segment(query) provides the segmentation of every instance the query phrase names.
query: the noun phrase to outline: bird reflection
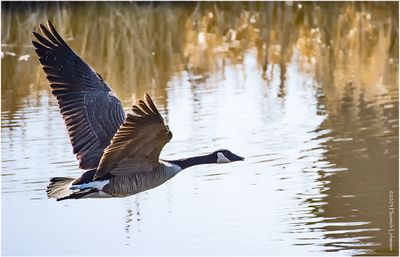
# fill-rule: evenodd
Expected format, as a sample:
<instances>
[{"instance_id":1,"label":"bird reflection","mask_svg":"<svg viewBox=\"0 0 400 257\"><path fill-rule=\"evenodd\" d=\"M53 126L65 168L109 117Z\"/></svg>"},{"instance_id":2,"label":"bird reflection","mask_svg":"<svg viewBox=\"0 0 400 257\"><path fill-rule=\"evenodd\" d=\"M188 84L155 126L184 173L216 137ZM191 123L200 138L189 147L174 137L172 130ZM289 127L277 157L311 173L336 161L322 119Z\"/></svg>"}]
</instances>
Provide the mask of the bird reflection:
<instances>
[{"instance_id":1,"label":"bird reflection","mask_svg":"<svg viewBox=\"0 0 400 257\"><path fill-rule=\"evenodd\" d=\"M136 232L140 232L141 230L141 226L140 221L141 223L140 212L140 203L138 199L134 200L135 206L133 207L128 205L126 211L127 215L126 213L125 220L126 218L124 230L126 234L125 239L126 237L126 246L130 246L131 240L132 226L135 230L136 227Z\"/></svg>"}]
</instances>

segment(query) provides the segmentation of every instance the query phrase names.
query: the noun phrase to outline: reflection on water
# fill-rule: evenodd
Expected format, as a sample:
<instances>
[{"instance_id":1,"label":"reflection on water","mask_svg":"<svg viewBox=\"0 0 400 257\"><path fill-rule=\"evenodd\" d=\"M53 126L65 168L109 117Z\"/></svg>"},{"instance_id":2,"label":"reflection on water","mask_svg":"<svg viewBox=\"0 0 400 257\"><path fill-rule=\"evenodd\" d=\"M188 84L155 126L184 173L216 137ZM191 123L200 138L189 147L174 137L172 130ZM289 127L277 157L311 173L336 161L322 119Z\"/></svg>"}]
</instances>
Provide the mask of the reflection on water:
<instances>
[{"instance_id":1,"label":"reflection on water","mask_svg":"<svg viewBox=\"0 0 400 257\"><path fill-rule=\"evenodd\" d=\"M193 3L189 4L86 3L2 3L2 252L7 255L71 255L202 254L269 255L273 254L304 255L340 254L345 255L397 255L398 237L391 238L389 228L393 223L395 236L398 230L398 217L390 214L391 191L396 207L398 198L398 3ZM135 98L147 91L151 94L174 134L173 138L163 151L162 158L177 158L209 152L219 148L228 148L246 157L246 162L229 165L211 165L191 168L160 187L129 198L56 202L46 199L45 189L51 176L80 175L57 105L31 46L31 31L50 18L70 44L111 84L127 110Z\"/></svg>"}]
</instances>

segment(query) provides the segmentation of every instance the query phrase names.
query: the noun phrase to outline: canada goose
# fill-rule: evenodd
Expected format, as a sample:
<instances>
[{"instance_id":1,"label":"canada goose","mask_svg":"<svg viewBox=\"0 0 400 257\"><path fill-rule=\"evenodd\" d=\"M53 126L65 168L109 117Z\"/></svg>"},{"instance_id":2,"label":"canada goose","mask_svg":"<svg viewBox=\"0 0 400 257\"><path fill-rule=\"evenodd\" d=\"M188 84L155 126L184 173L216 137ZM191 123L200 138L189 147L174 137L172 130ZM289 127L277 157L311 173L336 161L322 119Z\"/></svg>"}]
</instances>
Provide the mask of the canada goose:
<instances>
[{"instance_id":1,"label":"canada goose","mask_svg":"<svg viewBox=\"0 0 400 257\"><path fill-rule=\"evenodd\" d=\"M129 196L159 186L182 170L195 165L215 163L227 163L245 159L226 150L219 150L207 155L177 160L160 160L159 156L162 149L172 138L172 134L150 97L146 94L143 100L139 100L138 104L132 106L132 113L128 113L126 118L120 101L100 75L72 50L55 29L52 24L48 21L48 29L40 23L40 28L43 35L33 32L38 42L32 41L41 64L52 89L52 94L57 98L60 111L65 122L74 153L79 161L79 167L86 171L81 177L77 178L56 177L51 179L47 191L48 197L60 200L71 199L105 197L120 197Z\"/></svg>"}]
</instances>

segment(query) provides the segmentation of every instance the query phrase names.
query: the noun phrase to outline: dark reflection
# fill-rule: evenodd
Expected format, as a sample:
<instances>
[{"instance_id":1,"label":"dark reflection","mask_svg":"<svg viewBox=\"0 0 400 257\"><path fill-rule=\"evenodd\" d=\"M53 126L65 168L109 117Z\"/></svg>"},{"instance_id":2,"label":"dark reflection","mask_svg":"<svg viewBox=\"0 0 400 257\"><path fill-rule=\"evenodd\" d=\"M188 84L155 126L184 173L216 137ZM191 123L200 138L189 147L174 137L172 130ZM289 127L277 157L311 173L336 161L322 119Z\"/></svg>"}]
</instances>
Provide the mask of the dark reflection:
<instances>
[{"instance_id":1,"label":"dark reflection","mask_svg":"<svg viewBox=\"0 0 400 257\"><path fill-rule=\"evenodd\" d=\"M294 221L294 233L297 227L308 227L315 232L321 232L327 243L323 244L329 252L333 252L351 249L366 249L365 255L396 255L398 251L398 238L393 237L393 242L390 244L389 227L390 222L389 209L390 194L398 196L398 110L397 89L382 97L389 98L380 103L382 96L377 96L373 101L367 100L364 91L357 96L353 82L344 87L340 103L336 103L337 113L331 113L318 129L331 131L322 135L322 138L332 138L320 144L328 151L323 154L324 158L318 161L325 161L343 169L334 169L331 173L329 168L318 171L322 195L318 197L312 196L304 200L304 205L310 207L305 219L301 218ZM300 245L314 244L314 241L299 234ZM393 223L398 224L398 216L393 216ZM398 206L398 198L394 197L394 205ZM328 95L320 101L329 101Z\"/></svg>"},{"instance_id":2,"label":"dark reflection","mask_svg":"<svg viewBox=\"0 0 400 257\"><path fill-rule=\"evenodd\" d=\"M253 130L250 135L240 132L238 137L248 137L248 145L241 147L252 154L247 163L255 176L251 184L254 189L265 180L264 168L277 178L276 197L294 192L294 202L299 204L284 203L278 208L282 213L282 224L288 224L288 234L293 236L293 245L301 247L316 246L323 251L347 254L398 255L398 237L394 236L391 250L389 240L389 196L393 191L395 207L398 204L398 2L324 2L156 3L102 2L2 3L2 173L3 189L8 195L20 180L14 177L35 164L34 158L23 150L29 146L27 131L35 132L35 116L47 125L46 133L37 133L35 140L51 137L50 147L44 149L48 155L67 152L69 157L55 156L51 163L63 168L69 167L76 172L67 139L52 131L64 131L61 119L54 123L58 114L55 99L48 97L49 87L31 46L31 32L38 29L38 24L50 19L65 37L68 43L98 71L119 95L125 107L130 107L133 98L139 97L146 91L152 94L167 120L171 109L176 112L180 103L185 102L186 112L178 113L181 133L198 140L194 146L185 144L177 132L179 149L184 153L188 149L203 152L206 145L224 140L208 128L219 121L216 117L217 103L226 103L221 99L233 94L245 94L241 84L221 89L220 81L233 80L248 83L244 89L253 93L246 100L235 102L237 120L223 120L232 127L262 110L257 118L263 129ZM297 81L298 76L312 82L296 84L294 98L302 98L311 87L317 111L304 114L303 124L291 123L294 116L281 124L274 124L275 115L281 117L288 110L295 111L296 107L287 108L293 98L290 81ZM140 232L140 208L138 200L135 208L127 207L125 229L128 245L134 227ZM229 173L208 170L195 176L197 183L223 181ZM260 72L250 74L243 63L254 52L256 67ZM301 130L310 119L323 121L305 133ZM48 174L44 173L32 180L41 183L47 179ZM395 234L398 230L398 216L394 214ZM296 147L300 149L298 154L291 155L291 150ZM311 185L311 188L292 189L303 185ZM292 173L299 167L300 174ZM30 188L31 182L22 185Z\"/></svg>"},{"instance_id":3,"label":"dark reflection","mask_svg":"<svg viewBox=\"0 0 400 257\"><path fill-rule=\"evenodd\" d=\"M135 205L134 210L132 210L133 208L129 206L128 206L126 211L127 213L125 219L125 226L124 228L126 235L125 237L126 241L125 245L128 246L133 242L131 234L136 232L139 233L140 231L140 223L141 219L140 208L140 203L138 199L134 200ZM133 229L136 231L132 231L132 227L133 225Z\"/></svg>"},{"instance_id":4,"label":"dark reflection","mask_svg":"<svg viewBox=\"0 0 400 257\"><path fill-rule=\"evenodd\" d=\"M330 183L325 192L328 196L324 199L328 204L324 207L323 217L342 217L336 221L350 222L355 221L365 221L369 223L360 228L379 228L379 230L371 232L365 231L356 234L359 236L373 236L373 240L366 238L364 242L373 242L377 244L371 246L371 251L366 253L368 255L376 253L390 255L398 251L398 238L394 238L393 245L393 251L389 251L389 195L391 190L397 197L398 193L398 102L389 108L380 105L370 104L362 92L358 97L354 97L354 88L350 83L345 90L339 107L341 111L336 115L330 115L320 127L324 128L330 128L335 136L333 140L329 140L324 146L328 150L325 154L325 159L340 166L348 168L348 172L343 172L321 179ZM346 233L329 236L335 238L345 238L354 234L350 231ZM394 219L394 223L398 224L397 215ZM398 198L395 196L395 204L398 205ZM331 227L330 231L336 231Z\"/></svg>"},{"instance_id":5,"label":"dark reflection","mask_svg":"<svg viewBox=\"0 0 400 257\"><path fill-rule=\"evenodd\" d=\"M133 214L132 210L128 209L127 212L126 218L126 222L125 231L127 235L126 234L126 239L130 239L130 227L131 227L130 223L132 222L133 218L132 219Z\"/></svg>"}]
</instances>

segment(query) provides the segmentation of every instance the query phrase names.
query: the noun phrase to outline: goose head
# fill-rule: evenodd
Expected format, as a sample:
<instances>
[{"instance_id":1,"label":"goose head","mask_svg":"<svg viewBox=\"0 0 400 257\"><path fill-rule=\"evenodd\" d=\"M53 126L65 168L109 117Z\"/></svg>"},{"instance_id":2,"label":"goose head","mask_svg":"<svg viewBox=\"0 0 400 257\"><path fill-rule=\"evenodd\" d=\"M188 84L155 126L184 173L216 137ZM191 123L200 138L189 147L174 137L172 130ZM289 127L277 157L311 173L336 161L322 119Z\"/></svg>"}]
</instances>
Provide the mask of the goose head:
<instances>
[{"instance_id":1,"label":"goose head","mask_svg":"<svg viewBox=\"0 0 400 257\"><path fill-rule=\"evenodd\" d=\"M225 149L221 149L216 151L212 154L215 158L215 163L228 163L236 161L242 161L246 158L244 158L232 153L231 151Z\"/></svg>"}]
</instances>

